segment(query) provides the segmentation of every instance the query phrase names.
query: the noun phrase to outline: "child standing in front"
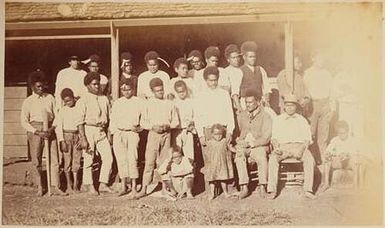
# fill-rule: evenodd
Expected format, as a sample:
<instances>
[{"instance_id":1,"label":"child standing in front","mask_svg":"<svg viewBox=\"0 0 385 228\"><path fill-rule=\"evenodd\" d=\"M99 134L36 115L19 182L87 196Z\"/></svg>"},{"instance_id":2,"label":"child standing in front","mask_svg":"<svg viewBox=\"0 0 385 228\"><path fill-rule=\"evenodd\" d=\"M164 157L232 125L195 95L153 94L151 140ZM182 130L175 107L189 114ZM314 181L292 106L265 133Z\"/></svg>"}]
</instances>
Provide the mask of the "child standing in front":
<instances>
[{"instance_id":1,"label":"child standing in front","mask_svg":"<svg viewBox=\"0 0 385 228\"><path fill-rule=\"evenodd\" d=\"M225 129L222 125L218 124L214 124L211 129L211 136L207 143L207 158L205 161L205 167L206 171L205 175L205 179L209 182L210 190L209 200L216 198L215 192L215 188L220 184L224 193L225 197L230 197L228 190L228 186L227 182L233 178L233 167L231 157L231 153L228 149L226 139L224 135L225 133Z\"/></svg>"}]
</instances>

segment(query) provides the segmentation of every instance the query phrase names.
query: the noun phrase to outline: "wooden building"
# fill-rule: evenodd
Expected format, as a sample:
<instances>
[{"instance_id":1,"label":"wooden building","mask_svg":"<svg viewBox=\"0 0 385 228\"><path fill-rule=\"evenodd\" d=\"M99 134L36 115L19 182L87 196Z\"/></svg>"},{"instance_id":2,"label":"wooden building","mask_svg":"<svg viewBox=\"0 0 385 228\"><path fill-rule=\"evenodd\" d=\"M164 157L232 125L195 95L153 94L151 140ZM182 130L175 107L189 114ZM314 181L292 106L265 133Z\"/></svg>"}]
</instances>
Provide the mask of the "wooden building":
<instances>
[{"instance_id":1,"label":"wooden building","mask_svg":"<svg viewBox=\"0 0 385 228\"><path fill-rule=\"evenodd\" d=\"M223 51L226 45L233 43L240 45L245 40L255 40L260 48L258 61L267 71L269 77L274 78L284 67L292 73L293 63L293 49L300 49L308 66L309 52L315 47L325 47L332 43L336 47L359 43L374 31L366 28L362 35L346 42L341 37L355 30L358 26L348 22L363 23L377 21L370 16L373 10L381 9L381 4L323 3L287 3L283 4L267 3L90 3L53 3L5 2L5 82L4 157L25 157L27 153L27 144L26 135L19 122L19 118L22 99L27 96L27 74L39 67L49 75L51 82L55 82L58 71L67 66L67 56L77 55L85 59L91 54L100 54L103 62L101 72L111 78L113 99L118 97L119 58L120 53L127 50L134 54L134 67L139 74L145 68L143 57L148 50L157 50L164 59L171 63L178 57L183 56L193 49L203 50L210 45L217 45ZM163 64L163 69L173 76L172 69L166 69ZM226 65L225 60L221 58L221 66ZM377 36L372 36L375 42L379 41ZM376 43L368 48L375 49ZM363 50L368 50L367 46Z\"/></svg>"}]
</instances>

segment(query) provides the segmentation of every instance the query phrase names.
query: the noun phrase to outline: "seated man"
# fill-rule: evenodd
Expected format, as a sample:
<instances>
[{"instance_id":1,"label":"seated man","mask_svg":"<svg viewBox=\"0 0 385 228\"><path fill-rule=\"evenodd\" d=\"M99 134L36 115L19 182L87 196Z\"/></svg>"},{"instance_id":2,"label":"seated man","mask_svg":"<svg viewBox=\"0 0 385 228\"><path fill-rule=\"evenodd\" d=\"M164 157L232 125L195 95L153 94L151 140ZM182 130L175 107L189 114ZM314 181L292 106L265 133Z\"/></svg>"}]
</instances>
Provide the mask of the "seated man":
<instances>
[{"instance_id":1,"label":"seated man","mask_svg":"<svg viewBox=\"0 0 385 228\"><path fill-rule=\"evenodd\" d=\"M268 185L269 198L274 199L277 195L277 190L279 166L280 161L289 158L294 158L302 161L304 169L304 195L309 198L314 199L315 197L312 190L313 186L315 161L311 153L308 148L311 142L311 133L310 126L304 117L296 113L298 102L297 98L292 94L285 97L284 102L284 110L285 112L278 116L273 123L272 132L272 137L273 151L269 158Z\"/></svg>"},{"instance_id":2,"label":"seated man","mask_svg":"<svg viewBox=\"0 0 385 228\"><path fill-rule=\"evenodd\" d=\"M268 113L264 111L264 107L260 104L261 97L255 90L248 90L245 94L246 111L245 109L238 115L238 119L240 131L240 135L237 140L237 145L235 146L236 152L235 164L236 164L239 180L239 184L241 188L241 192L239 196L240 199L245 198L248 194L248 190L247 186L249 182L249 178L247 168L247 162L248 158L252 159L258 164L259 194L264 198L266 194L267 174L268 165L267 158L267 154L269 147L270 140L272 132L272 119Z\"/></svg>"},{"instance_id":3,"label":"seated man","mask_svg":"<svg viewBox=\"0 0 385 228\"><path fill-rule=\"evenodd\" d=\"M326 149L325 159L324 174L324 184L320 188L320 192L326 191L330 187L330 183L329 176L332 169L349 169L353 170L354 176L354 186L357 187L360 183L364 174L364 170L365 166L364 164L365 160L360 154L360 149L357 141L351 136L349 136L349 127L346 121L339 121L336 125L336 129L338 135L332 139L330 143Z\"/></svg>"}]
</instances>

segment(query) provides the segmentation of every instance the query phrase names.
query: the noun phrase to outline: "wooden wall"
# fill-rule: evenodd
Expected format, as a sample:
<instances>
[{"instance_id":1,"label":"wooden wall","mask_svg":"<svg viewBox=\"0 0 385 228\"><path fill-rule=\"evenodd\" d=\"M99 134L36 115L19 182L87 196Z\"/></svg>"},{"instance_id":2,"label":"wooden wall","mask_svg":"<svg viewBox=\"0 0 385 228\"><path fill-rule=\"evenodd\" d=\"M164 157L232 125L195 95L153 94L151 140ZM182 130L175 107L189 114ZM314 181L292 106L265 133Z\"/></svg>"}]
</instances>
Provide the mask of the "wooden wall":
<instances>
[{"instance_id":1,"label":"wooden wall","mask_svg":"<svg viewBox=\"0 0 385 228\"><path fill-rule=\"evenodd\" d=\"M23 100L27 97L27 87L5 87L4 96L4 141L3 145L4 147L3 154L4 158L17 157L28 157L28 153L27 136L26 132L20 123L20 116L21 108Z\"/></svg>"}]
</instances>

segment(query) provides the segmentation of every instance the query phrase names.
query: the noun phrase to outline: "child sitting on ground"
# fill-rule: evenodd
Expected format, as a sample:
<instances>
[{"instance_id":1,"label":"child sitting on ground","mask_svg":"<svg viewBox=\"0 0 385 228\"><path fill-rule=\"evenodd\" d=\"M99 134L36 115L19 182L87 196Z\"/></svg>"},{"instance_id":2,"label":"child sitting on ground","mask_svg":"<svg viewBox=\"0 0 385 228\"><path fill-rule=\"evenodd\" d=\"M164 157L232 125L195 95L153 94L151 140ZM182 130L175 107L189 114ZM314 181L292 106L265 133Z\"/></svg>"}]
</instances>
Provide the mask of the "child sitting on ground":
<instances>
[{"instance_id":1,"label":"child sitting on ground","mask_svg":"<svg viewBox=\"0 0 385 228\"><path fill-rule=\"evenodd\" d=\"M325 158L324 171L324 184L320 188L320 192L326 191L330 186L330 182L329 177L331 172L335 169L342 169L346 170L349 169L353 170L354 180L354 186L357 187L362 183L365 167L363 163L363 158L360 154L360 149L358 144L356 140L351 136L349 136L349 128L348 124L344 121L339 121L336 125L336 129L338 135L332 139L326 150Z\"/></svg>"}]
</instances>

